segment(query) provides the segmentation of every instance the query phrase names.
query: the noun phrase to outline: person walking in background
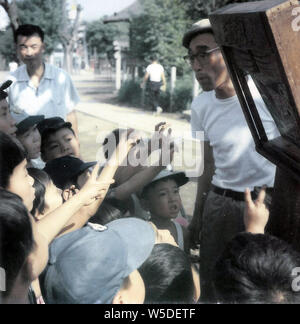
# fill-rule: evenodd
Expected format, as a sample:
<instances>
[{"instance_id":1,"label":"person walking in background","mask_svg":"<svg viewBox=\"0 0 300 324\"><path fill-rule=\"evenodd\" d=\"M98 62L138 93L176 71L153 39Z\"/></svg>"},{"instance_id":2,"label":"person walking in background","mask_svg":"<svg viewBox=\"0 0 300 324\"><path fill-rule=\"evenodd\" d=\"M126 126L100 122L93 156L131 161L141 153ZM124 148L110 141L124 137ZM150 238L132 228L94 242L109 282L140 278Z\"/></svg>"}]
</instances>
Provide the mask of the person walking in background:
<instances>
[{"instance_id":1,"label":"person walking in background","mask_svg":"<svg viewBox=\"0 0 300 324\"><path fill-rule=\"evenodd\" d=\"M151 59L152 63L147 67L145 76L144 77L141 87L144 88L147 81L149 80L150 82L149 86L150 92L150 98L152 111L156 112L158 114L162 113L163 109L159 106L159 100L161 87L163 91L166 91L166 81L164 69L162 65L158 63L158 59L155 55Z\"/></svg>"}]
</instances>

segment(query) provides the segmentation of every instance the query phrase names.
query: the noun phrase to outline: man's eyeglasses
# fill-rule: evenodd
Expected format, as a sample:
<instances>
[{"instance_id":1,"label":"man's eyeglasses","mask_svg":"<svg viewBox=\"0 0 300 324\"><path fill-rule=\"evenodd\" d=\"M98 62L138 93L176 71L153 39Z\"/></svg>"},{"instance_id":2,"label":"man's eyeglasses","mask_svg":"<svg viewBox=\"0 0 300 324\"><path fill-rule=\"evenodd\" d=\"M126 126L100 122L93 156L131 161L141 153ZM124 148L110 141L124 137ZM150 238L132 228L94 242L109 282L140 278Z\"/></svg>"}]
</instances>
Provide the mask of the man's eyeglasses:
<instances>
[{"instance_id":1,"label":"man's eyeglasses","mask_svg":"<svg viewBox=\"0 0 300 324\"><path fill-rule=\"evenodd\" d=\"M212 53L220 49L221 48L217 47L212 49L202 52L197 53L199 54L193 55L188 55L184 57L184 59L189 65L193 65L196 59L199 64L205 63L205 62L210 55Z\"/></svg>"}]
</instances>

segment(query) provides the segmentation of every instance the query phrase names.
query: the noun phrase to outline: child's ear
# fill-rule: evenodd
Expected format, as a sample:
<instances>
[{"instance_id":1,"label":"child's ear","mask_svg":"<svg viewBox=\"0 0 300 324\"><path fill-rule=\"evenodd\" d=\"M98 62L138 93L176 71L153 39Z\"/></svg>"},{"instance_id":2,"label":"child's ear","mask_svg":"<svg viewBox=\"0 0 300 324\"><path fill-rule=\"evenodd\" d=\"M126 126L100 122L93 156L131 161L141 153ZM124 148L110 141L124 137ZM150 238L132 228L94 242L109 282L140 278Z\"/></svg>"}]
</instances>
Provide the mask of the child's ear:
<instances>
[{"instance_id":1,"label":"child's ear","mask_svg":"<svg viewBox=\"0 0 300 324\"><path fill-rule=\"evenodd\" d=\"M64 189L62 193L63 200L65 201L65 202L69 200L71 195L71 190L72 192L71 188L66 188L68 189Z\"/></svg>"}]
</instances>

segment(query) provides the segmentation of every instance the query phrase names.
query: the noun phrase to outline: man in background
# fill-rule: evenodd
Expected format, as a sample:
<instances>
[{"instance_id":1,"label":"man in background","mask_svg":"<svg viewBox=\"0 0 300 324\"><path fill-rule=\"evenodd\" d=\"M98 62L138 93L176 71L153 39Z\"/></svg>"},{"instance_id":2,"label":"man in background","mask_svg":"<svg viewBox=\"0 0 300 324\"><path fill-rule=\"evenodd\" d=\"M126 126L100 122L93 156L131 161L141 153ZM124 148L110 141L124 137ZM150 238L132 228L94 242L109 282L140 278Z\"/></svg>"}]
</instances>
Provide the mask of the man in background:
<instances>
[{"instance_id":1,"label":"man in background","mask_svg":"<svg viewBox=\"0 0 300 324\"><path fill-rule=\"evenodd\" d=\"M163 109L159 106L159 100L161 87L163 91L166 91L166 81L165 74L163 66L159 64L158 60L156 56L153 56L151 59L152 63L147 67L145 76L141 85L142 88L144 88L147 81L149 80L150 96L152 111L156 112L158 114L162 113Z\"/></svg>"},{"instance_id":2,"label":"man in background","mask_svg":"<svg viewBox=\"0 0 300 324\"><path fill-rule=\"evenodd\" d=\"M72 123L74 131L78 135L77 117L74 108L79 102L79 97L71 79L69 75L64 71L44 62L45 43L44 42L44 33L39 26L31 25L21 25L17 30L15 34L15 41L19 58L24 64L9 76L13 83L9 90L9 102L11 110L16 113L24 112L30 115L43 115L47 118L60 117L69 122Z\"/></svg>"}]
</instances>

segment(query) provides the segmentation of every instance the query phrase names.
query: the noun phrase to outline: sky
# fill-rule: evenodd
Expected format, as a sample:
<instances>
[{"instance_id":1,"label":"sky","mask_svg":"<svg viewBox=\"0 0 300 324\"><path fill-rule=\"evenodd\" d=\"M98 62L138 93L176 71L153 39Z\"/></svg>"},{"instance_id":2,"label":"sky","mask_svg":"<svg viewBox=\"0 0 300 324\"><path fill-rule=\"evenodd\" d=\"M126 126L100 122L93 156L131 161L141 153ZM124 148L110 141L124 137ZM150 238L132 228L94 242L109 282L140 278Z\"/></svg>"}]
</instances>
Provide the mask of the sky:
<instances>
[{"instance_id":1,"label":"sky","mask_svg":"<svg viewBox=\"0 0 300 324\"><path fill-rule=\"evenodd\" d=\"M90 20L94 20L104 16L105 15L111 15L124 9L135 2L135 0L78 0L76 1L84 7L83 15L83 19L88 21Z\"/></svg>"},{"instance_id":2,"label":"sky","mask_svg":"<svg viewBox=\"0 0 300 324\"><path fill-rule=\"evenodd\" d=\"M124 9L136 1L134 0L77 0L77 3L83 6L84 9L82 15L83 20L89 21L98 19L106 15L111 15ZM7 23L7 17L2 7L0 7L0 29L4 28ZM71 4L74 0L69 0Z\"/></svg>"}]
</instances>

